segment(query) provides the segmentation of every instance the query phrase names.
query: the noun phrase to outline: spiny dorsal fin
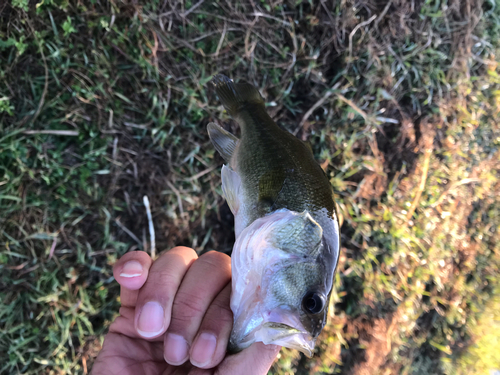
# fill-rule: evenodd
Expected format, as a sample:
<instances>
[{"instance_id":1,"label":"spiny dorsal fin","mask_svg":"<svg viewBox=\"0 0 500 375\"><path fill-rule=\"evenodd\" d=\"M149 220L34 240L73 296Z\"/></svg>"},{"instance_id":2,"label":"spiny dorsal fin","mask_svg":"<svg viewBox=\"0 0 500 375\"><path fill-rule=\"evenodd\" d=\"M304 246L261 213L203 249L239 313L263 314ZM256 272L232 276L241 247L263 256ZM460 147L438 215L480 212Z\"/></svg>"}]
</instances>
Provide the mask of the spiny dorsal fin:
<instances>
[{"instance_id":1,"label":"spiny dorsal fin","mask_svg":"<svg viewBox=\"0 0 500 375\"><path fill-rule=\"evenodd\" d=\"M238 138L218 125L214 123L209 123L207 126L208 133L211 140L215 148L221 155L227 163L229 163L232 155L234 152L239 141Z\"/></svg>"},{"instance_id":2,"label":"spiny dorsal fin","mask_svg":"<svg viewBox=\"0 0 500 375\"><path fill-rule=\"evenodd\" d=\"M221 74L216 74L211 81L214 86L217 94L224 107L231 115L235 115L238 111L240 107L246 103L260 104L265 105L264 101L259 92L254 86L246 82L235 83L229 78Z\"/></svg>"}]
</instances>

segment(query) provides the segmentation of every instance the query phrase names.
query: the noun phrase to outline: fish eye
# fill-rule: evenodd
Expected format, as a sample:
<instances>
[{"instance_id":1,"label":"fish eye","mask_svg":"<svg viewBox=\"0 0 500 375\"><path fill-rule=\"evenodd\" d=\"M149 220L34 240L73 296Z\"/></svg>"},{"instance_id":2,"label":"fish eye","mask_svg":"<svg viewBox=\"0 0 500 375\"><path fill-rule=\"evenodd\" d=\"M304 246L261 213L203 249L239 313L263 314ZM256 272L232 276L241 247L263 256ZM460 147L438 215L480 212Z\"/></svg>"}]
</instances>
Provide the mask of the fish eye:
<instances>
[{"instance_id":1,"label":"fish eye","mask_svg":"<svg viewBox=\"0 0 500 375\"><path fill-rule=\"evenodd\" d=\"M318 313L323 310L326 300L325 296L321 293L317 292L308 292L304 297L302 301L303 308L308 312L312 314L314 314Z\"/></svg>"}]
</instances>

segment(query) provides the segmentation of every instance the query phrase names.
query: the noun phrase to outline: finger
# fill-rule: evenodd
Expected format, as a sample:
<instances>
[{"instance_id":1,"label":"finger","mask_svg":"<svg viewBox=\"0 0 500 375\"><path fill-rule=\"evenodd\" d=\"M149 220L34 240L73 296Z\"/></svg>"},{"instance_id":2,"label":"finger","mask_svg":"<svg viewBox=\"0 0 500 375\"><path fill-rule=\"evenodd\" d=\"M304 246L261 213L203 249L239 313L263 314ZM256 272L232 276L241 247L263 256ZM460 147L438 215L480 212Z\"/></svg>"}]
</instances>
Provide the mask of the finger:
<instances>
[{"instance_id":1,"label":"finger","mask_svg":"<svg viewBox=\"0 0 500 375\"><path fill-rule=\"evenodd\" d=\"M134 339L143 339L138 334L132 323L134 319L135 315L135 307L124 307L122 306L119 311L119 315L113 322L110 326L109 331L111 333L118 333Z\"/></svg>"},{"instance_id":2,"label":"finger","mask_svg":"<svg viewBox=\"0 0 500 375\"><path fill-rule=\"evenodd\" d=\"M190 351L190 360L193 365L199 368L212 368L218 365L223 359L226 353L227 346L233 323L233 315L230 306L231 285L229 282L211 304L208 309L204 317Z\"/></svg>"},{"instance_id":3,"label":"finger","mask_svg":"<svg viewBox=\"0 0 500 375\"><path fill-rule=\"evenodd\" d=\"M113 273L114 277L121 287L120 290L120 299L122 306L129 307L134 307L137 299L138 291L144 284L148 277L149 268L151 267L152 261L149 255L143 251L133 251L127 253L118 260L113 267Z\"/></svg>"},{"instance_id":4,"label":"finger","mask_svg":"<svg viewBox=\"0 0 500 375\"><path fill-rule=\"evenodd\" d=\"M188 375L210 375L214 374L215 370L216 369L201 369L196 367L192 367L189 372Z\"/></svg>"},{"instance_id":5,"label":"finger","mask_svg":"<svg viewBox=\"0 0 500 375\"><path fill-rule=\"evenodd\" d=\"M215 371L215 375L245 374L262 375L266 374L276 358L281 348L280 346L274 345L264 345L261 341L253 344L239 353L227 357Z\"/></svg>"},{"instance_id":6,"label":"finger","mask_svg":"<svg viewBox=\"0 0 500 375\"><path fill-rule=\"evenodd\" d=\"M197 257L196 252L192 249L185 247L177 247L163 254L154 262L149 271L149 276L146 282L139 292L137 299L134 324L137 331L143 338L155 338L163 334L170 324L172 306L174 298L185 275L191 265Z\"/></svg>"},{"instance_id":7,"label":"finger","mask_svg":"<svg viewBox=\"0 0 500 375\"><path fill-rule=\"evenodd\" d=\"M231 277L230 258L225 254L213 251L201 256L191 267L187 273L177 293L172 309L172 318L165 339L165 361L172 365L178 365L184 363L189 357L189 349L198 330L205 314L211 303L221 291L229 282ZM210 338L215 351L216 338L213 334Z\"/></svg>"}]
</instances>

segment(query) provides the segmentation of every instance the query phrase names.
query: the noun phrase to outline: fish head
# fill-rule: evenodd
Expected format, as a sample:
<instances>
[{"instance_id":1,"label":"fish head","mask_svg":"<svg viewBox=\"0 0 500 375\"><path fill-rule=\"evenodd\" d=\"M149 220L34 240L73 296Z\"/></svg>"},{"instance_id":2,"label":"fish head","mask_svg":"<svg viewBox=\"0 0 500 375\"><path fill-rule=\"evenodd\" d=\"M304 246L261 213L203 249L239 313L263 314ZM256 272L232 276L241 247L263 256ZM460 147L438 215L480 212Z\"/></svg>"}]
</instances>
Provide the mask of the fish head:
<instances>
[{"instance_id":1,"label":"fish head","mask_svg":"<svg viewBox=\"0 0 500 375\"><path fill-rule=\"evenodd\" d=\"M232 260L233 271L231 307L235 319L230 340L230 350L239 351L255 342L278 345L299 350L309 356L313 353L315 341L325 324L328 312L328 303L332 288L336 258L327 242L322 227L306 212L298 213L286 210L280 210L256 220L240 234L233 249Z\"/></svg>"}]
</instances>

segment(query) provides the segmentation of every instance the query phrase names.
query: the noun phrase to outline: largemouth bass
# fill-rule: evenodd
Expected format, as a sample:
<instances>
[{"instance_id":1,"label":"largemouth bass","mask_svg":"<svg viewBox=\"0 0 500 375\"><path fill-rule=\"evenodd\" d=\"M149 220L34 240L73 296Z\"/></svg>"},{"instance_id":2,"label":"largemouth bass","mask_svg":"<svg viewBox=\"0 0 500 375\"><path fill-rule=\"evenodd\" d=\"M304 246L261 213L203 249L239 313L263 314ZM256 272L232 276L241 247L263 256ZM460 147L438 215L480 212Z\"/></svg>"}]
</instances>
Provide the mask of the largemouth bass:
<instances>
[{"instance_id":1,"label":"largemouth bass","mask_svg":"<svg viewBox=\"0 0 500 375\"><path fill-rule=\"evenodd\" d=\"M240 139L212 122L208 126L208 132L214 146L226 161L221 173L223 193L235 218L235 231L236 239L232 254L232 283L231 306L234 317L234 323L228 350L237 352L256 342L279 345L299 350L312 357L316 339L326 323L329 302L340 249L338 222L335 207L333 190L325 173L314 159L310 146L278 126L266 112L264 100L254 86L245 82L235 83L226 76L216 75L211 81L223 106L242 128Z\"/></svg>"}]
</instances>

